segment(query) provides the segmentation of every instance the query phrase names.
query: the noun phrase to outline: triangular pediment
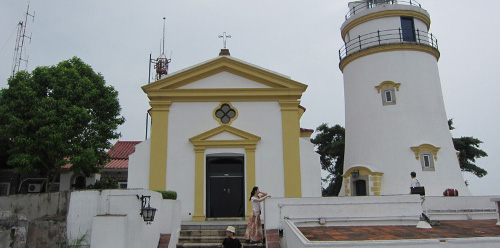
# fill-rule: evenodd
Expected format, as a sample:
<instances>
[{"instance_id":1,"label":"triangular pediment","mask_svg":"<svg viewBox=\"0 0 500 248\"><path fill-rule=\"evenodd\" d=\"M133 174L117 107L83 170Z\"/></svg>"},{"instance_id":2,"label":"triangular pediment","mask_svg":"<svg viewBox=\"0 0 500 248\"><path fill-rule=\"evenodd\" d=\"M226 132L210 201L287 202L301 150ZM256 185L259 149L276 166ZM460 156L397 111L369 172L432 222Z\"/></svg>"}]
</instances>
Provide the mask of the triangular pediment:
<instances>
[{"instance_id":1,"label":"triangular pediment","mask_svg":"<svg viewBox=\"0 0 500 248\"><path fill-rule=\"evenodd\" d=\"M270 88L270 86L260 83L231 73L229 72L223 71L218 73L188 84L179 87L178 89L223 89L230 88L239 89L237 88L243 89Z\"/></svg>"},{"instance_id":2,"label":"triangular pediment","mask_svg":"<svg viewBox=\"0 0 500 248\"><path fill-rule=\"evenodd\" d=\"M163 100L180 101L187 101L186 97L198 97L206 98L207 96L215 98L219 97L234 96L236 95L242 97L266 96L268 98L277 98L285 96L291 98L300 99L301 95L306 90L307 85L295 81L286 76L228 56L220 56L216 58L171 74L155 82L142 87L143 91L146 92L151 100L156 100L160 98Z\"/></svg>"},{"instance_id":3,"label":"triangular pediment","mask_svg":"<svg viewBox=\"0 0 500 248\"><path fill-rule=\"evenodd\" d=\"M193 137L188 140L196 146L223 146L227 147L232 146L238 146L255 145L261 138L258 136L244 131L227 125L223 125L200 134Z\"/></svg>"}]
</instances>

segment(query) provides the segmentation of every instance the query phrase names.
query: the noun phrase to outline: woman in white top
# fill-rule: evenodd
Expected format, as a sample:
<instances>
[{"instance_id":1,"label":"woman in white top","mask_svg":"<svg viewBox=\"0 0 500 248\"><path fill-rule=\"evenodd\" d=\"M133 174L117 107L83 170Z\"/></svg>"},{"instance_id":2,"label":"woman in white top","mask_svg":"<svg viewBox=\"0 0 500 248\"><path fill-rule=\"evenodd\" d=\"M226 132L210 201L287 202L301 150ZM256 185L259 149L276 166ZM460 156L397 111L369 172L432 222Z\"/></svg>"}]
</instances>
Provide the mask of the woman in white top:
<instances>
[{"instance_id":1,"label":"woman in white top","mask_svg":"<svg viewBox=\"0 0 500 248\"><path fill-rule=\"evenodd\" d=\"M256 185L252 190L250 199L249 199L252 203L252 212L244 237L245 239L250 240L251 243L263 243L263 233L262 226L260 217L261 209L260 202L264 201L267 197L272 197L263 191L262 193Z\"/></svg>"}]
</instances>

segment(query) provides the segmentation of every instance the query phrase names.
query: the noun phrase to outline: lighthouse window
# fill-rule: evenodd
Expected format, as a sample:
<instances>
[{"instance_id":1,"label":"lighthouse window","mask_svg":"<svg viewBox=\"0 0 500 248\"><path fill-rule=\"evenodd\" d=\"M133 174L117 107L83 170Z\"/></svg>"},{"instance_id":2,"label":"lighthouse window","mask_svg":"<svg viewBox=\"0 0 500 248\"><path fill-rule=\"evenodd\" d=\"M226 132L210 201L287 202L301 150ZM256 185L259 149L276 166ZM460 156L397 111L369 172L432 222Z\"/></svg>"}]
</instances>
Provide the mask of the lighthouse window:
<instances>
[{"instance_id":1,"label":"lighthouse window","mask_svg":"<svg viewBox=\"0 0 500 248\"><path fill-rule=\"evenodd\" d=\"M391 91L389 90L387 90L383 93L385 93L386 102L392 102L392 98Z\"/></svg>"},{"instance_id":2,"label":"lighthouse window","mask_svg":"<svg viewBox=\"0 0 500 248\"><path fill-rule=\"evenodd\" d=\"M424 171L434 171L434 160L432 154L426 153L422 153L420 157L421 158L421 162L422 168Z\"/></svg>"},{"instance_id":3,"label":"lighthouse window","mask_svg":"<svg viewBox=\"0 0 500 248\"><path fill-rule=\"evenodd\" d=\"M414 19L413 18L405 17L401 17L401 24L402 40L408 42L414 42L416 41L415 36Z\"/></svg>"},{"instance_id":4,"label":"lighthouse window","mask_svg":"<svg viewBox=\"0 0 500 248\"><path fill-rule=\"evenodd\" d=\"M394 105L396 104L396 100L395 91L394 87L392 87L388 88L382 89L382 95L381 93L382 98L382 102L384 106L387 105Z\"/></svg>"}]
</instances>

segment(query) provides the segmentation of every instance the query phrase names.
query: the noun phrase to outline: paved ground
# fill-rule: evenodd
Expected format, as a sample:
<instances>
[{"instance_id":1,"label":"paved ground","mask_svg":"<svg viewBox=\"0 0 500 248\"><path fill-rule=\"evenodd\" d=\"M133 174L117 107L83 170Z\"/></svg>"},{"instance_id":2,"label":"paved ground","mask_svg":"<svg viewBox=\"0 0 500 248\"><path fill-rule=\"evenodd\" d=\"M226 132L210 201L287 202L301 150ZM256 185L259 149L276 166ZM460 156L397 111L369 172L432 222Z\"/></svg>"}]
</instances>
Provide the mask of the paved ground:
<instances>
[{"instance_id":1,"label":"paved ground","mask_svg":"<svg viewBox=\"0 0 500 248\"><path fill-rule=\"evenodd\" d=\"M311 241L349 241L372 240L390 240L413 239L437 239L458 238L481 237L500 237L500 226L496 225L496 220L470 220L468 221L441 221L439 226L435 226L431 229L421 229L414 226L367 226L323 227L299 227L300 231Z\"/></svg>"}]
</instances>

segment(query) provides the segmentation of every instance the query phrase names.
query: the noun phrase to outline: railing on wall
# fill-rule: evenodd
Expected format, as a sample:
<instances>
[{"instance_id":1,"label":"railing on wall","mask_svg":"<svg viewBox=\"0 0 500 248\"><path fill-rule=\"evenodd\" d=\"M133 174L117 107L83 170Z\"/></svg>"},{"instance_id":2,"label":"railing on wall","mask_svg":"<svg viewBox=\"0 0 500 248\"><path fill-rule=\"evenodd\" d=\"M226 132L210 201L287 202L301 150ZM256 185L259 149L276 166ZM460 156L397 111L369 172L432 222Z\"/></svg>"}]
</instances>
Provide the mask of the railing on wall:
<instances>
[{"instance_id":1,"label":"railing on wall","mask_svg":"<svg viewBox=\"0 0 500 248\"><path fill-rule=\"evenodd\" d=\"M438 42L435 36L431 33L421 31L417 29L416 31L397 28L399 29L380 30L362 35L354 38L344 44L339 50L339 61L351 54L360 50L375 46L388 44L401 43L415 43L430 46L438 50Z\"/></svg>"},{"instance_id":2,"label":"railing on wall","mask_svg":"<svg viewBox=\"0 0 500 248\"><path fill-rule=\"evenodd\" d=\"M399 4L415 6L421 7L421 4L416 1L412 0L366 0L366 1L350 6L350 10L349 11L345 16L346 20L357 13L358 12L366 9L370 9L383 4Z\"/></svg>"}]
</instances>

